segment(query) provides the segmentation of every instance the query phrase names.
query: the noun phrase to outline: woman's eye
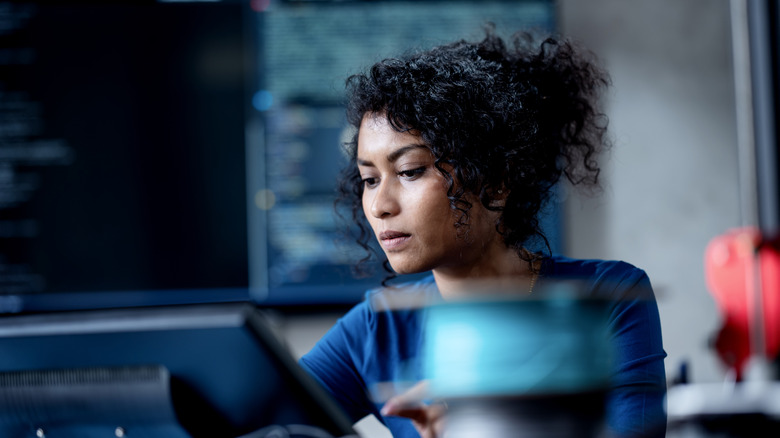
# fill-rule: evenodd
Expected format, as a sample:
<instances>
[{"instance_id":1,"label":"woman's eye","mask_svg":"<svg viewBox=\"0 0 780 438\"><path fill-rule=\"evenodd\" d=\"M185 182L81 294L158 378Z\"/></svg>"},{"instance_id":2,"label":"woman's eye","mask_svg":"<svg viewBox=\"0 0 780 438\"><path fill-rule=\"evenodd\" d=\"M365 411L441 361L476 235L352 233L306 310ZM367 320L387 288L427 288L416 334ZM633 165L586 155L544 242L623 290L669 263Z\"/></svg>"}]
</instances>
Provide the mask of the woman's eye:
<instances>
[{"instance_id":1,"label":"woman's eye","mask_svg":"<svg viewBox=\"0 0 780 438\"><path fill-rule=\"evenodd\" d=\"M420 167L414 169L406 170L398 172L398 175L405 178L409 179L413 179L421 175L425 172L426 168L427 167Z\"/></svg>"},{"instance_id":2,"label":"woman's eye","mask_svg":"<svg viewBox=\"0 0 780 438\"><path fill-rule=\"evenodd\" d=\"M377 181L377 179L373 177L367 177L362 179L362 184L366 187L372 187L376 185Z\"/></svg>"}]
</instances>

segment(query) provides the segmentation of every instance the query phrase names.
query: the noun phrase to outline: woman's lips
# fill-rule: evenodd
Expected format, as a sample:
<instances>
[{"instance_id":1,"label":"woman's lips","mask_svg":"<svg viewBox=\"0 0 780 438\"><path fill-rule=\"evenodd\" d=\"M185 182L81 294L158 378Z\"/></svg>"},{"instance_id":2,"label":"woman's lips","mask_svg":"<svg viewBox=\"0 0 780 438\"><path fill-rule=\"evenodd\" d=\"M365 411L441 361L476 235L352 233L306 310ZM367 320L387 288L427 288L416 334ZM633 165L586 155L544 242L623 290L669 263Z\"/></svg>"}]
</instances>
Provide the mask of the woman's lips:
<instances>
[{"instance_id":1,"label":"woman's lips","mask_svg":"<svg viewBox=\"0 0 780 438\"><path fill-rule=\"evenodd\" d=\"M379 234L379 239L383 247L388 251L393 250L397 250L401 248L404 244L410 240L411 236L410 234L400 232L396 231L384 231Z\"/></svg>"}]
</instances>

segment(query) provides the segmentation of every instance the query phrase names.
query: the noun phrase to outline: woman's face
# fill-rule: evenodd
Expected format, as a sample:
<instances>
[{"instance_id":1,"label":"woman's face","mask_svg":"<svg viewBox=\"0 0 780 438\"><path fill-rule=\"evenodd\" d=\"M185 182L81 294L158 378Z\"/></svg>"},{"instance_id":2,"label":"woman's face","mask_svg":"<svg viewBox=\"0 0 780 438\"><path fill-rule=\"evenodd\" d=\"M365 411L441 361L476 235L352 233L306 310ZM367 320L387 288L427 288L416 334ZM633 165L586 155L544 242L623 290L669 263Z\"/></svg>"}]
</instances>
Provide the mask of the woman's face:
<instances>
[{"instance_id":1,"label":"woman's face","mask_svg":"<svg viewBox=\"0 0 780 438\"><path fill-rule=\"evenodd\" d=\"M401 275L432 270L453 270L464 273L482 263L490 263L485 253L500 240L495 228L495 214L486 210L476 199L468 199L473 205L470 211L468 233L455 229L456 215L450 207L445 177L434 167L434 157L418 135L408 132L396 132L383 115L369 114L364 117L360 126L357 149L357 163L364 187L362 201L363 210L393 269Z\"/></svg>"}]
</instances>

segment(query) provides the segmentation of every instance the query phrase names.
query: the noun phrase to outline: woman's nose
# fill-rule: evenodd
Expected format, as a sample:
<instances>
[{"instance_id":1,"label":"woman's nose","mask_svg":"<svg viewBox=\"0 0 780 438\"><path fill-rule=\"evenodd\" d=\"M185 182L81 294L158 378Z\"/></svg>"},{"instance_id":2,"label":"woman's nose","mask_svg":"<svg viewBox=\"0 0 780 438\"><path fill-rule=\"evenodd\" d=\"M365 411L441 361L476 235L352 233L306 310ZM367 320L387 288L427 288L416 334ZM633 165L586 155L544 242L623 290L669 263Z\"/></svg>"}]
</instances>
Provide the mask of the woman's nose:
<instances>
[{"instance_id":1,"label":"woman's nose","mask_svg":"<svg viewBox=\"0 0 780 438\"><path fill-rule=\"evenodd\" d=\"M375 192L372 201L370 210L372 215L376 218L381 218L394 215L399 212L399 204L396 198L396 189L392 183L385 180L379 186Z\"/></svg>"}]
</instances>

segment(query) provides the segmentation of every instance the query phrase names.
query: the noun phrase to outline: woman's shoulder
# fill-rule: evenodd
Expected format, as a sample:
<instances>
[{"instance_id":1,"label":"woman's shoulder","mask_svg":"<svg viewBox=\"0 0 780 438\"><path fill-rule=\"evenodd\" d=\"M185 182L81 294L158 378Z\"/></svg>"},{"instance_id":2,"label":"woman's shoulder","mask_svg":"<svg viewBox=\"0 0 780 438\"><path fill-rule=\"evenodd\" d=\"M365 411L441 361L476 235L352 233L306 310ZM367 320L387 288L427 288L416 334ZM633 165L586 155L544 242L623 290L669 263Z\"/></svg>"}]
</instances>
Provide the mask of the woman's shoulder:
<instances>
[{"instance_id":1,"label":"woman's shoulder","mask_svg":"<svg viewBox=\"0 0 780 438\"><path fill-rule=\"evenodd\" d=\"M626 274L635 275L645 275L643 270L627 262L619 260L593 259L578 259L556 254L544 259L542 268L543 272L551 276L591 277L595 275L622 275Z\"/></svg>"},{"instance_id":2,"label":"woman's shoulder","mask_svg":"<svg viewBox=\"0 0 780 438\"><path fill-rule=\"evenodd\" d=\"M618 260L592 259L579 259L558 255L554 255L544 259L541 272L543 278L564 281L579 281L589 291L613 296L617 294L622 295L628 291L633 291L644 296L648 293L652 294L652 290L648 276L644 270L624 261Z\"/></svg>"}]
</instances>

